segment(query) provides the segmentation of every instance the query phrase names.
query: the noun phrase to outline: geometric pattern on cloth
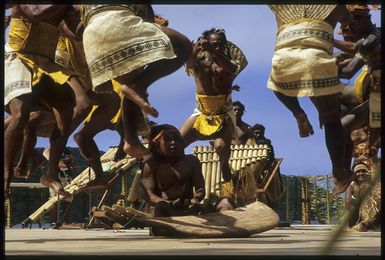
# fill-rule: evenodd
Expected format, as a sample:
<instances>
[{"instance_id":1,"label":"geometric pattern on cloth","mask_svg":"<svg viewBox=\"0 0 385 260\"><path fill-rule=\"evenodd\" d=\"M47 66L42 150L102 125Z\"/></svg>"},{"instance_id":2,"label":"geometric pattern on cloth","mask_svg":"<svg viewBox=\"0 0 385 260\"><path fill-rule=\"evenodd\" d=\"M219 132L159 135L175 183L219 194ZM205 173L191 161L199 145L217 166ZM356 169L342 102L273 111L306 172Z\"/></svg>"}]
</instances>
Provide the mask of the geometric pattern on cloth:
<instances>
[{"instance_id":1,"label":"geometric pattern on cloth","mask_svg":"<svg viewBox=\"0 0 385 260\"><path fill-rule=\"evenodd\" d=\"M324 31L315 29L300 29L302 30L291 31L284 33L280 34L277 38L277 42L282 41L280 40L285 40L300 36L317 37L321 38L332 43L333 43L334 40L333 35Z\"/></svg>"},{"instance_id":2,"label":"geometric pattern on cloth","mask_svg":"<svg viewBox=\"0 0 385 260\"><path fill-rule=\"evenodd\" d=\"M169 48L168 44L162 39L157 39L136 44L117 51L107 56L100 59L95 59L98 61L89 65L90 72L93 76L100 74L106 68L122 62L131 57L133 57L139 54L147 52L152 50L165 48L164 49Z\"/></svg>"},{"instance_id":3,"label":"geometric pattern on cloth","mask_svg":"<svg viewBox=\"0 0 385 260\"><path fill-rule=\"evenodd\" d=\"M20 90L25 89L31 90L31 82L22 80L20 80L12 83L5 87L4 92L4 96L6 96L10 93L16 89Z\"/></svg>"},{"instance_id":4,"label":"geometric pattern on cloth","mask_svg":"<svg viewBox=\"0 0 385 260\"><path fill-rule=\"evenodd\" d=\"M306 80L299 81L286 83L282 83L276 82L270 77L270 80L276 84L279 88L284 89L291 89L310 88L308 87L317 88L328 87L335 86L340 84L340 80L338 77L334 77L326 79Z\"/></svg>"}]
</instances>

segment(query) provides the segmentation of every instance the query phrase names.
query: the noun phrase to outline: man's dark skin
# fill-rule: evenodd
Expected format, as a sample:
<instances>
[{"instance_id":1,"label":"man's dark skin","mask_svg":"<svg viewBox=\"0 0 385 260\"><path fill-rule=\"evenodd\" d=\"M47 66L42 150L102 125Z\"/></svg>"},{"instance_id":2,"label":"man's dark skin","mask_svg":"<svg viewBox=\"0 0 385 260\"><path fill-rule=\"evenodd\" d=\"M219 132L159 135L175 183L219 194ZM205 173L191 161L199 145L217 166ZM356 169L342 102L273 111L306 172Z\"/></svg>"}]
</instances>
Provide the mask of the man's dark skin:
<instances>
[{"instance_id":1,"label":"man's dark skin","mask_svg":"<svg viewBox=\"0 0 385 260\"><path fill-rule=\"evenodd\" d=\"M238 140L233 140L233 143L238 145L242 144L246 144L247 140L252 137L252 129L250 125L246 123L242 120L242 117L245 111L245 107L244 106L241 102L237 101L236 101L234 102L233 103L233 108L235 113L236 121L236 127L235 129Z\"/></svg>"},{"instance_id":2,"label":"man's dark skin","mask_svg":"<svg viewBox=\"0 0 385 260\"><path fill-rule=\"evenodd\" d=\"M224 34L212 32L207 35L206 38L201 37L194 45L193 49L193 53L190 58L186 63L187 68L192 71L196 85L196 94L212 96L223 95L227 95L231 94L232 88L232 84L236 76L237 65L231 62L231 58L224 54L226 39ZM186 147L190 144L198 140L214 139L214 148L220 159L221 170L223 179L226 183L231 180L231 170L228 163L230 156L230 147L234 129L231 123L226 122L222 129L218 132L209 137L203 136L192 128L197 117L189 117L184 123L180 129L181 134L186 143ZM203 59L197 59L199 51L207 51L207 56Z\"/></svg>"},{"instance_id":3,"label":"man's dark skin","mask_svg":"<svg viewBox=\"0 0 385 260\"><path fill-rule=\"evenodd\" d=\"M52 134L53 130L56 126L55 118L52 112L44 109L39 110L31 112L30 115L28 124L24 132L24 137L20 157L16 167L14 167L14 177L28 179L36 168L37 169L45 159L42 154L39 153L34 149L37 141L37 136L49 138ZM4 129L8 129L7 128L13 117L9 116L4 120ZM27 162L31 159L33 164L29 167L27 167Z\"/></svg>"},{"instance_id":4,"label":"man's dark skin","mask_svg":"<svg viewBox=\"0 0 385 260\"><path fill-rule=\"evenodd\" d=\"M194 206L202 201L205 195L205 184L199 159L191 155L184 155L184 143L178 130L175 128L173 129L166 129L162 137L149 149L153 151L153 158L146 162L143 167L141 181L147 193L150 204L155 206L154 213L155 216L164 216L183 215L183 212L186 208Z\"/></svg>"},{"instance_id":5,"label":"man's dark skin","mask_svg":"<svg viewBox=\"0 0 385 260\"><path fill-rule=\"evenodd\" d=\"M90 108L90 103L80 101L85 97L78 93L82 88L75 76L70 78L67 83L59 88L49 87L44 88L38 98L40 102L45 104L53 109L56 121L58 126L51 136L51 144L50 159L48 164L47 173L40 178L41 183L54 189L59 194L64 195L68 194L62 188L57 178L58 165L58 161L73 127L71 120L81 121L82 117L87 115ZM12 163L21 144L23 130L28 122L29 114L32 108L32 95L27 94L13 99L10 102L6 109L12 117L11 121L5 133L5 146L4 157L5 167L4 171L5 175L5 192L8 193L8 186L13 174L13 167ZM76 30L75 25L77 25L78 17L74 15L75 11L72 5L13 5L12 10L12 18L23 18L35 22L43 22L58 27L64 19L67 28L64 32L68 32L69 36L73 36ZM9 144L10 140L13 140L14 144ZM69 94L64 94L66 90Z\"/></svg>"},{"instance_id":6,"label":"man's dark skin","mask_svg":"<svg viewBox=\"0 0 385 260\"><path fill-rule=\"evenodd\" d=\"M320 119L323 123L325 130L325 141L331 159L335 186L332 194L338 194L344 192L350 182L352 175L349 169L345 169L343 157L345 144L344 143L344 130L340 121L340 109L339 105L327 106L320 106L320 104L325 104L328 99L330 102L333 97L333 105L336 101L338 96L329 95L325 96L309 97L316 107L319 114ZM297 121L300 137L307 137L314 134L313 129L308 119L306 114L300 105L297 97L290 97L278 92L274 92L277 97L292 113ZM324 21L334 28L338 22L344 26L350 24L351 20L351 17L344 5L337 5L337 6ZM283 23L277 15L276 18L278 29L279 29Z\"/></svg>"},{"instance_id":7,"label":"man's dark skin","mask_svg":"<svg viewBox=\"0 0 385 260\"><path fill-rule=\"evenodd\" d=\"M370 19L370 15L363 15L353 14L353 22L349 26L351 32L357 39L364 39L359 42L358 48L360 52L368 56L368 60L366 62L360 57L355 56L345 67L341 67L339 75L340 77L349 79L357 73L359 69L361 69L364 64L368 64L368 71L372 71L380 68L381 60L381 38L380 31L376 29ZM369 143L369 147L379 147L380 145L381 128L376 128L370 127Z\"/></svg>"}]
</instances>

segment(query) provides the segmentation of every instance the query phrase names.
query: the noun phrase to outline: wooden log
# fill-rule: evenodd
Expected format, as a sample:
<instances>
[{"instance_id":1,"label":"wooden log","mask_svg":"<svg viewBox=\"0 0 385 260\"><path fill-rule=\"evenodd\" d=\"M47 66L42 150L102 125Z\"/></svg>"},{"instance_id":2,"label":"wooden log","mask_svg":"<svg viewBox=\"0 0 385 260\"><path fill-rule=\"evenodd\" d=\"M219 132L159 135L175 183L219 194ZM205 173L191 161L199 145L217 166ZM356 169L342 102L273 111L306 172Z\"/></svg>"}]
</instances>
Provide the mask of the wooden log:
<instances>
[{"instance_id":1,"label":"wooden log","mask_svg":"<svg viewBox=\"0 0 385 260\"><path fill-rule=\"evenodd\" d=\"M102 223L105 227L106 228L111 228L114 222L106 215L106 211L100 210L102 211L97 211L93 212L93 217ZM92 225L89 225L89 227L92 227Z\"/></svg>"},{"instance_id":2,"label":"wooden log","mask_svg":"<svg viewBox=\"0 0 385 260\"><path fill-rule=\"evenodd\" d=\"M246 237L269 230L279 225L279 217L276 212L263 203L257 201L244 207L238 208L234 210L227 210L227 211L211 213L197 216L191 215L187 216L165 217L135 218L139 221L153 228L160 228L169 232L169 234L186 237L212 238L229 237Z\"/></svg>"}]
</instances>

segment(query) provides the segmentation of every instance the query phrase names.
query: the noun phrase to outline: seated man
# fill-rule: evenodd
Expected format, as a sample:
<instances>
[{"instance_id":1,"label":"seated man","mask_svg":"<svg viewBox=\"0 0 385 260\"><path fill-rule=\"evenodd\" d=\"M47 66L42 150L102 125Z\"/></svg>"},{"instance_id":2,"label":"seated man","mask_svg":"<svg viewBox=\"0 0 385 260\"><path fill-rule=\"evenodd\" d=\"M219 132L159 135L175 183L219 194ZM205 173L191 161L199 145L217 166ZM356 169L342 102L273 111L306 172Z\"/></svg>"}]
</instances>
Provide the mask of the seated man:
<instances>
[{"instance_id":1,"label":"seated man","mask_svg":"<svg viewBox=\"0 0 385 260\"><path fill-rule=\"evenodd\" d=\"M240 145L240 144L245 145L252 136L252 129L250 125L246 123L242 120L242 117L245 111L245 107L240 101L236 101L234 102L233 103L233 108L235 115L236 122L235 129L235 133L237 138L233 138L232 142L235 144Z\"/></svg>"},{"instance_id":2,"label":"seated man","mask_svg":"<svg viewBox=\"0 0 385 260\"><path fill-rule=\"evenodd\" d=\"M260 124L256 124L252 127L254 140L255 144L260 144L267 145L268 149L268 153L266 158L262 159L260 162L255 164L255 174L257 185L258 187L262 184L265 177L268 174L273 170L274 162L275 158L274 149L271 143L271 140L265 137L265 127ZM269 185L264 193L257 193L257 200L262 202L273 208L277 207L277 203L283 190L283 185L282 178L280 173L280 169L278 167L277 171L278 171L271 181Z\"/></svg>"},{"instance_id":3,"label":"seated man","mask_svg":"<svg viewBox=\"0 0 385 260\"><path fill-rule=\"evenodd\" d=\"M55 223L55 226L61 225L63 221L67 224L71 224L72 214L72 209L73 195L66 197L63 201L62 205L56 205L51 209L50 213L51 221ZM63 187L64 187L71 182L73 177L72 169L75 165L75 159L70 149L66 148L65 149L62 156L59 162L59 178ZM56 196L54 190L50 188L50 196ZM61 213L62 209L64 213ZM63 209L62 208L63 205Z\"/></svg>"},{"instance_id":4,"label":"seated man","mask_svg":"<svg viewBox=\"0 0 385 260\"><path fill-rule=\"evenodd\" d=\"M144 163L142 173L141 182L146 192L146 199L150 205L154 206L154 216L178 216L192 214L199 214L200 212L198 204L205 198L205 183L199 159L191 155L184 155L184 142L178 130L173 126L165 124L152 127L149 138L149 149L152 154L151 159ZM228 198L223 198L214 204L217 211L221 211L235 208Z\"/></svg>"}]
</instances>

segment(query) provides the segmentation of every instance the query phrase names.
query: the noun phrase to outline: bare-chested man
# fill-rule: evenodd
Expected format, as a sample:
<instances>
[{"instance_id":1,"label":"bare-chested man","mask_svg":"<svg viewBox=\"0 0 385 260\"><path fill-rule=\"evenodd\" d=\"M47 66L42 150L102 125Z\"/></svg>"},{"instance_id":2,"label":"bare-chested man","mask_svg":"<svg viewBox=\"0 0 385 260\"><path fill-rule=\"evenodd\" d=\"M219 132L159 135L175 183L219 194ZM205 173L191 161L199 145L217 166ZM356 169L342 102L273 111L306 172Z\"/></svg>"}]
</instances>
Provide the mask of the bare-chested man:
<instances>
[{"instance_id":1,"label":"bare-chested man","mask_svg":"<svg viewBox=\"0 0 385 260\"><path fill-rule=\"evenodd\" d=\"M344 131L340 119L339 92L344 88L338 77L338 68L332 55L333 49L333 30L338 22L345 26L351 22L351 17L344 5L273 5L269 6L275 14L278 28L277 40L273 59L271 74L268 83L268 87L273 90L277 97L293 114L296 119L301 137L306 137L312 135L314 131L305 113L299 105L298 97L309 96L311 100L318 110L320 121L325 129L325 138L326 144L332 164L332 170L335 186L332 194L338 194L344 192L353 177L349 169L344 168Z\"/></svg>"},{"instance_id":2,"label":"bare-chested man","mask_svg":"<svg viewBox=\"0 0 385 260\"><path fill-rule=\"evenodd\" d=\"M184 142L177 128L170 125L158 125L151 128L149 139L149 149L152 154L151 159L146 162L143 167L141 181L147 194L147 199L150 205L154 206L154 216L174 216L190 214L194 214L194 208L202 201L205 196L205 183L199 159L191 155L185 155L184 150ZM216 204L216 209L220 211L234 208L227 198L224 198Z\"/></svg>"},{"instance_id":3,"label":"bare-chested man","mask_svg":"<svg viewBox=\"0 0 385 260\"><path fill-rule=\"evenodd\" d=\"M186 63L188 73L194 76L196 87L196 108L193 115L188 118L180 129L182 137L185 141L187 146L193 142L199 140L214 140L213 145L220 159L220 164L223 180L228 183L231 179L231 170L228 163L230 156L230 147L235 125L235 119L231 97L232 83L238 74L247 64L246 59L241 51L227 40L223 29L213 28L213 29L205 31L194 45L192 56Z\"/></svg>"},{"instance_id":4,"label":"bare-chested man","mask_svg":"<svg viewBox=\"0 0 385 260\"><path fill-rule=\"evenodd\" d=\"M13 5L9 36L9 40L6 45L5 66L5 101L6 109L12 117L5 133L4 165L5 183L5 192L8 193L9 184L13 175L13 162L21 144L23 131L28 121L30 110L35 103L32 93L38 97L39 101L52 108L57 124L51 136L50 160L48 164L47 171L40 179L41 183L52 188L61 195L66 195L57 177L58 162L70 133L72 117L74 113L75 102L73 88L75 86L80 87L74 73L55 64L55 52L59 35L58 26L64 20L67 25L72 24L73 16L72 5ZM44 77L48 77L53 81L46 85L41 83L39 88L34 88Z\"/></svg>"},{"instance_id":5,"label":"bare-chested man","mask_svg":"<svg viewBox=\"0 0 385 260\"><path fill-rule=\"evenodd\" d=\"M121 86L121 91L124 96L121 107L125 134L125 152L136 158L142 158L148 151L139 140L137 126L143 119L142 111L154 117L158 117L158 111L148 103L147 88L158 79L175 71L180 68L190 55L192 50L191 42L183 35L172 29L159 25L154 25L154 13L151 5L146 4L140 5L82 5L82 20L85 26L83 37L83 42L87 61L90 71L93 87L96 92L112 92L111 79L117 81Z\"/></svg>"},{"instance_id":6,"label":"bare-chested man","mask_svg":"<svg viewBox=\"0 0 385 260\"><path fill-rule=\"evenodd\" d=\"M236 101L234 102L233 103L233 107L235 115L236 120L235 133L237 138L233 138L233 143L238 145L243 144L243 145L247 143L247 142L253 135L251 126L243 121L242 117L245 111L245 107L240 101Z\"/></svg>"},{"instance_id":7,"label":"bare-chested man","mask_svg":"<svg viewBox=\"0 0 385 260\"><path fill-rule=\"evenodd\" d=\"M344 67L341 67L339 75L344 78L351 78L365 64L368 66L367 70L370 76L369 101L369 111L370 109L369 122L370 129L369 134L369 147L371 156L373 157L377 155L379 146L380 148L381 126L381 55L381 31L371 22L369 10L368 6L362 5L348 5L348 9L353 17L353 22L349 25L349 29L356 39L363 39L358 42L358 51L354 58Z\"/></svg>"}]
</instances>

